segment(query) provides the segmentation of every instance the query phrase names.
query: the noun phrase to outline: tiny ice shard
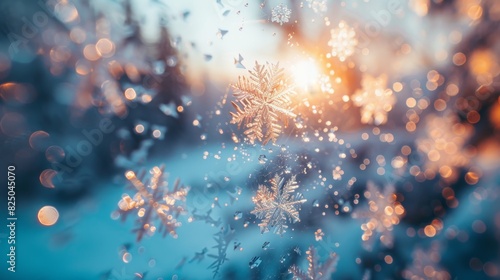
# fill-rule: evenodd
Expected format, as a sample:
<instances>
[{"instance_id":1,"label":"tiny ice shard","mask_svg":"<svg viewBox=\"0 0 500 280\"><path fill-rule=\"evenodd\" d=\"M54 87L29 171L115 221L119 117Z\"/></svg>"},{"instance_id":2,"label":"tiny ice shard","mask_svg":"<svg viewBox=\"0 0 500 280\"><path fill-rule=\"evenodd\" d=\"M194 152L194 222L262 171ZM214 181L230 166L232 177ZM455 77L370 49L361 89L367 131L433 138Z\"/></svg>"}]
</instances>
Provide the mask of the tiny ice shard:
<instances>
[{"instance_id":1,"label":"tiny ice shard","mask_svg":"<svg viewBox=\"0 0 500 280\"><path fill-rule=\"evenodd\" d=\"M264 155L260 155L258 159L260 164L265 164L267 161L268 160L266 156Z\"/></svg>"},{"instance_id":2,"label":"tiny ice shard","mask_svg":"<svg viewBox=\"0 0 500 280\"><path fill-rule=\"evenodd\" d=\"M250 268L253 269L257 267L261 264L262 261L260 257L254 257L249 263Z\"/></svg>"},{"instance_id":3,"label":"tiny ice shard","mask_svg":"<svg viewBox=\"0 0 500 280\"><path fill-rule=\"evenodd\" d=\"M236 211L234 215L234 219L237 220L241 219L242 217L242 212L240 211Z\"/></svg>"},{"instance_id":4,"label":"tiny ice shard","mask_svg":"<svg viewBox=\"0 0 500 280\"><path fill-rule=\"evenodd\" d=\"M319 207L319 201L318 200L314 200L312 203L312 206L315 207Z\"/></svg>"},{"instance_id":5,"label":"tiny ice shard","mask_svg":"<svg viewBox=\"0 0 500 280\"><path fill-rule=\"evenodd\" d=\"M216 34L218 38L222 40L224 37L228 32L228 30L224 30L219 28L217 33Z\"/></svg>"},{"instance_id":6,"label":"tiny ice shard","mask_svg":"<svg viewBox=\"0 0 500 280\"><path fill-rule=\"evenodd\" d=\"M236 68L245 69L247 68L242 64L242 62L244 59L241 54L239 54L238 59L234 58L234 63L236 67Z\"/></svg>"},{"instance_id":7,"label":"tiny ice shard","mask_svg":"<svg viewBox=\"0 0 500 280\"><path fill-rule=\"evenodd\" d=\"M160 103L159 108L165 115L170 116L176 118L178 118L178 112L177 114L176 104L173 102L168 103L170 104L161 104Z\"/></svg>"}]
</instances>

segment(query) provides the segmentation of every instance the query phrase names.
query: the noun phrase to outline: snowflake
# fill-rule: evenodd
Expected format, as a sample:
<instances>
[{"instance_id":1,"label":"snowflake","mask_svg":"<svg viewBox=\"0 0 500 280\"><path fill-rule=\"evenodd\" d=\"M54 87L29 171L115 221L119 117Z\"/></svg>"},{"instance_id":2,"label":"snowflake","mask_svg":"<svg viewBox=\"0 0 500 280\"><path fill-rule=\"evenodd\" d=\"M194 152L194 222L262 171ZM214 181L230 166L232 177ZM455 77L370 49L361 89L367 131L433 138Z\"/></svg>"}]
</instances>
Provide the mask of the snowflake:
<instances>
[{"instance_id":1,"label":"snowflake","mask_svg":"<svg viewBox=\"0 0 500 280\"><path fill-rule=\"evenodd\" d=\"M283 23L289 22L290 17L292 12L287 6L283 4L280 4L278 5L272 9L272 22L276 22L280 24L281 25L283 25Z\"/></svg>"},{"instance_id":2,"label":"snowflake","mask_svg":"<svg viewBox=\"0 0 500 280\"><path fill-rule=\"evenodd\" d=\"M364 231L362 238L365 248L371 250L373 244L373 240L372 238L374 234L380 234L380 240L385 247L392 247L393 241L393 237L392 233L393 225L397 225L405 211L404 207L397 201L393 185L388 185L382 194L372 182L368 182L367 186L367 190L364 195L368 199L369 211L358 211L352 215L355 218L360 218L368 220L367 222L362 224L360 228Z\"/></svg>"},{"instance_id":3,"label":"snowflake","mask_svg":"<svg viewBox=\"0 0 500 280\"><path fill-rule=\"evenodd\" d=\"M423 154L426 159L423 172L427 179L433 179L438 171L442 178L448 181L454 181L458 174L457 169L467 165L471 157L468 150L464 149L466 141L470 138L473 128L468 125L459 123L457 116L449 112L443 116L429 115L426 119L426 134L425 138L419 139L416 142L418 150Z\"/></svg>"},{"instance_id":4,"label":"snowflake","mask_svg":"<svg viewBox=\"0 0 500 280\"><path fill-rule=\"evenodd\" d=\"M291 179L284 183L284 178L280 178L280 176L276 174L274 178L270 180L271 184L271 191L266 185L259 185L256 196L252 198L252 199L256 206L254 210L250 212L262 221L259 224L262 233L268 232L270 227L274 227L274 232L281 235L285 232L288 227L286 224L288 220L293 223L300 221L299 215L300 205L307 200L303 199L301 194L297 193L294 197L293 193L299 187L295 179L297 177L292 175Z\"/></svg>"},{"instance_id":5,"label":"snowflake","mask_svg":"<svg viewBox=\"0 0 500 280\"><path fill-rule=\"evenodd\" d=\"M340 61L345 61L345 59L353 54L354 50L358 43L355 30L351 27L347 25L346 21L340 21L338 27L331 30L331 38L327 44L332 48L331 53L333 56L338 57Z\"/></svg>"},{"instance_id":6,"label":"snowflake","mask_svg":"<svg viewBox=\"0 0 500 280\"><path fill-rule=\"evenodd\" d=\"M214 277L217 275L221 267L225 262L229 260L227 257L227 252L230 243L233 238L234 234L234 229L227 227L226 228L222 227L215 235L214 239L216 242L218 244L212 247L217 249L217 255L209 254L208 253L208 257L216 259L208 268L213 269Z\"/></svg>"},{"instance_id":7,"label":"snowflake","mask_svg":"<svg viewBox=\"0 0 500 280\"><path fill-rule=\"evenodd\" d=\"M164 166L159 167L155 166L150 171L151 177L144 182L145 172L141 172L138 176L132 171L127 171L125 175L137 192L133 198L126 194L122 195L122 199L118 203L120 214L124 220L129 213L137 210L138 220L137 219L138 228L133 231L137 231L137 241L140 241L145 233L151 235L155 233L158 228L153 224L155 220L160 220L160 227L159 232L163 232L163 237L168 233L177 238L176 228L182 224L176 218L181 214L185 214L185 206L180 202L184 202L190 188L181 186L179 179L175 181L173 189L169 190L167 181L163 178L164 172Z\"/></svg>"},{"instance_id":8,"label":"snowflake","mask_svg":"<svg viewBox=\"0 0 500 280\"><path fill-rule=\"evenodd\" d=\"M237 84L233 86L234 92L234 96L239 100L231 103L237 112L231 112L232 119L231 123L240 125L244 122L247 128L244 133L253 144L256 138L265 144L271 140L275 142L282 131L282 126L277 122L282 121L285 127L288 125L288 117L293 118L297 116L292 112L290 95L295 93L293 90L293 86L287 85L284 79L284 68L279 68L279 64L272 64L260 65L257 61L253 71L249 71L250 78L240 76Z\"/></svg>"},{"instance_id":9,"label":"snowflake","mask_svg":"<svg viewBox=\"0 0 500 280\"><path fill-rule=\"evenodd\" d=\"M387 84L387 78L384 74L376 78L369 75L364 75L361 84L363 89L356 91L352 98L355 105L361 108L361 123L380 125L386 123L387 119L387 113L392 110L392 108L396 101L395 97L390 89L386 88Z\"/></svg>"},{"instance_id":10,"label":"snowflake","mask_svg":"<svg viewBox=\"0 0 500 280\"><path fill-rule=\"evenodd\" d=\"M307 0L309 8L311 8L315 13L319 13L326 12L327 10L327 5L326 0Z\"/></svg>"},{"instance_id":11,"label":"snowflake","mask_svg":"<svg viewBox=\"0 0 500 280\"><path fill-rule=\"evenodd\" d=\"M450 280L451 278L450 274L445 270L438 266L440 260L439 247L439 243L432 243L431 247L427 252L419 248L413 251L413 262L410 267L403 270L402 275L405 279L420 279L443 280Z\"/></svg>"},{"instance_id":12,"label":"snowflake","mask_svg":"<svg viewBox=\"0 0 500 280\"><path fill-rule=\"evenodd\" d=\"M324 280L331 279L331 275L336 269L338 258L335 253L330 253L328 258L323 264L319 264L319 258L316 249L312 246L310 246L308 251L306 251L308 263L308 268L307 272L301 271L298 267L294 265L289 269L289 273L293 273L293 279L306 280Z\"/></svg>"}]
</instances>

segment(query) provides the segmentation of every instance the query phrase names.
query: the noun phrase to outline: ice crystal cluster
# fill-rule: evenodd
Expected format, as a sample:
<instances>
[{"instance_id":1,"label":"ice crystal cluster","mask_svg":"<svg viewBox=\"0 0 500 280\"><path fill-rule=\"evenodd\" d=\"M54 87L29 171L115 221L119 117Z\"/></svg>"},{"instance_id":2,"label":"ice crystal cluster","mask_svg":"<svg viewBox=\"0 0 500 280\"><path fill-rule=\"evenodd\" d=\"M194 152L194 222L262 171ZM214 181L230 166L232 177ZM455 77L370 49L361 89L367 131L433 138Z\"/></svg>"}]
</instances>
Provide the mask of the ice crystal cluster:
<instances>
[{"instance_id":1,"label":"ice crystal cluster","mask_svg":"<svg viewBox=\"0 0 500 280\"><path fill-rule=\"evenodd\" d=\"M355 30L351 27L344 21L340 21L337 28L331 29L331 38L328 43L331 48L331 53L334 57L338 57L339 61L345 61L349 57L354 54L355 49L358 43Z\"/></svg>"},{"instance_id":2,"label":"ice crystal cluster","mask_svg":"<svg viewBox=\"0 0 500 280\"><path fill-rule=\"evenodd\" d=\"M308 5L315 13L319 13L326 12L327 10L327 5L326 0L307 0Z\"/></svg>"},{"instance_id":3,"label":"ice crystal cluster","mask_svg":"<svg viewBox=\"0 0 500 280\"><path fill-rule=\"evenodd\" d=\"M288 227L287 222L295 223L300 221L299 215L300 205L306 201L300 193L295 193L295 191L299 186L296 181L296 177L292 176L285 184L285 180L278 175L274 175L276 176L270 180L271 186L270 190L266 185L259 185L256 195L252 199L255 204L255 209L250 212L262 221L259 224L262 233L268 232L272 228L276 234L283 235Z\"/></svg>"},{"instance_id":4,"label":"ice crystal cluster","mask_svg":"<svg viewBox=\"0 0 500 280\"><path fill-rule=\"evenodd\" d=\"M387 78L384 74L376 78L369 75L364 75L361 83L362 89L356 91L352 98L354 104L360 108L361 112L361 123L380 125L387 122L387 113L391 111L396 101L396 99L391 90L387 88Z\"/></svg>"},{"instance_id":5,"label":"ice crystal cluster","mask_svg":"<svg viewBox=\"0 0 500 280\"><path fill-rule=\"evenodd\" d=\"M364 194L368 201L369 210L364 210L356 211L352 217L368 220L360 226L364 232L361 239L364 241L364 247L370 250L373 246L375 237L379 236L380 240L385 247L392 247L393 243L393 237L392 232L393 226L399 224L401 218L405 211L404 207L396 200L396 196L394 192L394 186L389 185L381 192L374 183L368 181L367 190Z\"/></svg>"},{"instance_id":6,"label":"ice crystal cluster","mask_svg":"<svg viewBox=\"0 0 500 280\"><path fill-rule=\"evenodd\" d=\"M293 274L293 280L325 280L332 279L330 275L335 272L338 260L338 256L334 253L330 253L327 260L321 264L319 262L319 257L316 250L312 245L306 252L307 255L308 267L307 271L303 271L295 265L289 268L289 272Z\"/></svg>"},{"instance_id":7,"label":"ice crystal cluster","mask_svg":"<svg viewBox=\"0 0 500 280\"><path fill-rule=\"evenodd\" d=\"M289 22L290 17L292 12L287 6L283 4L280 4L278 5L272 9L272 22L276 22L282 25L285 23Z\"/></svg>"},{"instance_id":8,"label":"ice crystal cluster","mask_svg":"<svg viewBox=\"0 0 500 280\"><path fill-rule=\"evenodd\" d=\"M246 130L244 132L252 144L256 140L263 142L264 145L270 141L275 142L283 130L282 122L286 128L288 124L288 118L293 118L297 116L293 113L291 95L295 93L292 85L287 84L284 73L284 69L279 67L279 63L273 64L267 63L264 65L256 62L253 71L249 71L250 77L240 76L237 83L233 85L234 95L238 100L231 103L237 112L231 112L231 123L245 126Z\"/></svg>"},{"instance_id":9,"label":"ice crystal cluster","mask_svg":"<svg viewBox=\"0 0 500 280\"><path fill-rule=\"evenodd\" d=\"M145 179L145 172L141 172L138 176L134 171L127 171L125 176L135 190L135 194L132 198L127 194L122 195L122 199L118 203L119 211L123 219L132 212L137 213L137 222L138 228L134 230L137 234L137 240L139 241L143 238L144 234L152 235L157 231L162 232L164 237L169 234L176 238L177 236L176 230L181 224L177 219L179 215L186 213L184 204L189 188L181 185L179 180L176 180L172 189L170 190L167 182L164 176L164 166L155 166L149 172L149 178ZM159 223L159 228L154 224Z\"/></svg>"},{"instance_id":10,"label":"ice crystal cluster","mask_svg":"<svg viewBox=\"0 0 500 280\"><path fill-rule=\"evenodd\" d=\"M418 150L424 155L425 161L423 166L426 177L433 178L435 174L439 173L443 179L450 180L456 178L458 168L466 166L470 158L470 154L464 147L472 132L472 128L467 125L459 123L457 116L451 113L446 113L442 116L432 115L427 116L426 121L426 126L425 137L416 140Z\"/></svg>"}]
</instances>

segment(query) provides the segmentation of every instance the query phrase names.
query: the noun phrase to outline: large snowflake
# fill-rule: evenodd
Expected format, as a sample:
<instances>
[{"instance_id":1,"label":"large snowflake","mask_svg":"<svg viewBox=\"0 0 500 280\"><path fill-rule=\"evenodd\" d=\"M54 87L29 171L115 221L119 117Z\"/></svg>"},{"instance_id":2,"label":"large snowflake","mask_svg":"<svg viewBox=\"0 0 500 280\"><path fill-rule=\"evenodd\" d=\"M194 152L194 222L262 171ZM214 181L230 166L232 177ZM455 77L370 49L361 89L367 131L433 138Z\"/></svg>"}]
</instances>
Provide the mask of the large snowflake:
<instances>
[{"instance_id":1,"label":"large snowflake","mask_svg":"<svg viewBox=\"0 0 500 280\"><path fill-rule=\"evenodd\" d=\"M441 258L439 250L439 243L432 243L430 248L426 252L420 248L415 249L412 255L413 261L411 265L404 270L403 269L402 276L406 279L411 280L415 279L420 280L420 279L443 280L450 280L451 278L450 274L439 265Z\"/></svg>"},{"instance_id":2,"label":"large snowflake","mask_svg":"<svg viewBox=\"0 0 500 280\"><path fill-rule=\"evenodd\" d=\"M144 171L137 175L132 171L127 171L125 175L135 190L137 191L133 198L126 194L122 195L122 199L118 203L120 214L124 220L129 213L137 211L137 224L140 226L134 230L137 234L137 240L140 241L145 233L152 235L158 230L154 223L158 220L160 224L159 232L162 232L164 237L168 233L177 238L176 228L182 224L177 220L179 215L186 213L184 204L189 188L181 185L179 180L175 181L173 189L169 190L168 184L164 176L164 166L159 167L155 166L149 171L150 175L149 179L145 180L145 173Z\"/></svg>"},{"instance_id":3,"label":"large snowflake","mask_svg":"<svg viewBox=\"0 0 500 280\"><path fill-rule=\"evenodd\" d=\"M250 212L262 221L259 224L262 233L268 232L270 227L274 228L274 232L281 235L285 232L288 227L287 222L295 223L300 221L299 215L300 205L306 201L300 193L294 194L295 190L299 187L296 181L296 176L292 176L291 179L284 183L284 179L277 175L271 180L271 189L264 185L259 185L256 196L252 198L252 199L256 206L254 210Z\"/></svg>"},{"instance_id":4,"label":"large snowflake","mask_svg":"<svg viewBox=\"0 0 500 280\"><path fill-rule=\"evenodd\" d=\"M471 155L469 151L464 148L473 131L472 127L468 125L460 123L457 116L450 112L446 112L444 116L429 115L426 119L426 135L416 141L418 149L424 156L426 160L422 170L427 179L433 179L438 172L444 180L453 181L457 178L458 173L457 169L466 166L469 162Z\"/></svg>"},{"instance_id":5,"label":"large snowflake","mask_svg":"<svg viewBox=\"0 0 500 280\"><path fill-rule=\"evenodd\" d=\"M369 75L363 76L361 84L363 89L356 91L352 98L355 105L361 108L361 123L380 125L386 123L387 119L387 113L392 110L392 108L396 101L396 99L391 90L387 88L387 78L384 74L376 78Z\"/></svg>"},{"instance_id":6,"label":"large snowflake","mask_svg":"<svg viewBox=\"0 0 500 280\"><path fill-rule=\"evenodd\" d=\"M338 260L338 256L334 253L330 253L327 260L323 263L319 265L319 258L316 249L312 246L310 246L308 251L306 251L308 263L308 268L306 272L302 271L295 265L289 268L289 272L293 274L293 279L304 280L326 280L331 279L332 272L335 272Z\"/></svg>"},{"instance_id":7,"label":"large snowflake","mask_svg":"<svg viewBox=\"0 0 500 280\"><path fill-rule=\"evenodd\" d=\"M383 245L387 247L392 247L393 243L393 236L392 234L393 226L398 224L405 211L404 207L396 200L395 190L393 185L386 186L383 192L380 192L376 185L369 181L367 185L367 190L364 195L368 200L369 209L367 210L356 211L353 215L354 218L359 218L367 220L367 222L362 224L361 228L364 232L361 239L365 242L364 247L369 250L373 249L374 235L379 235Z\"/></svg>"},{"instance_id":8,"label":"large snowflake","mask_svg":"<svg viewBox=\"0 0 500 280\"><path fill-rule=\"evenodd\" d=\"M331 29L331 38L328 43L331 48L331 54L336 57L341 61L345 61L346 58L354 54L355 48L358 44L358 40L356 38L356 34L355 29L351 27L344 21L340 21L337 28Z\"/></svg>"},{"instance_id":9,"label":"large snowflake","mask_svg":"<svg viewBox=\"0 0 500 280\"><path fill-rule=\"evenodd\" d=\"M233 85L234 95L237 99L237 102L231 102L237 112L231 112L232 119L231 123L240 125L245 124L246 128L244 133L253 144L256 139L265 144L271 140L275 142L283 129L279 122L283 122L285 128L288 124L288 118L292 118L297 117L292 111L290 95L295 93L292 86L288 85L284 77L284 69L279 67L279 64L268 64L262 65L256 62L255 66L253 71L249 71L251 77L240 76L236 85Z\"/></svg>"}]
</instances>

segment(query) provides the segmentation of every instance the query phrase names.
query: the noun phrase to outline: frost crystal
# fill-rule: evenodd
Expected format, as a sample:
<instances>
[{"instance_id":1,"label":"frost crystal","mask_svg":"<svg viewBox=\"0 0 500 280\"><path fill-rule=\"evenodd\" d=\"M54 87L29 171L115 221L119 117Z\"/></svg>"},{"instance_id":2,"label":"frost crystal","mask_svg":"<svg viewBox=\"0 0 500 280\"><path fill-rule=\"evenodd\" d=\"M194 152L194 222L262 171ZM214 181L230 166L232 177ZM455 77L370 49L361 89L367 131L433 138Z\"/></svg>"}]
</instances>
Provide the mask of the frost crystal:
<instances>
[{"instance_id":1,"label":"frost crystal","mask_svg":"<svg viewBox=\"0 0 500 280\"><path fill-rule=\"evenodd\" d=\"M243 122L247 128L244 132L252 143L257 139L265 144L271 140L275 142L282 131L282 127L278 122L283 122L285 127L288 125L288 117L293 118L297 116L292 112L290 95L295 93L293 90L293 86L287 85L284 79L284 68L279 68L279 64L269 64L261 65L256 62L254 71L249 71L250 78L240 76L237 84L233 86L234 92L234 96L239 100L231 103L237 112L231 112L232 119L231 123L241 126Z\"/></svg>"},{"instance_id":2,"label":"frost crystal","mask_svg":"<svg viewBox=\"0 0 500 280\"><path fill-rule=\"evenodd\" d=\"M290 17L292 12L290 8L289 10L286 5L282 4L280 4L278 5L272 9L272 22L276 22L280 24L281 25L283 25L283 23L289 22Z\"/></svg>"},{"instance_id":3,"label":"frost crystal","mask_svg":"<svg viewBox=\"0 0 500 280\"><path fill-rule=\"evenodd\" d=\"M390 185L386 186L382 194L372 182L368 182L367 186L367 190L364 195L368 200L369 209L366 211L358 211L353 214L353 218L359 218L368 220L367 222L362 224L361 228L364 232L362 236L362 240L365 241L364 245L366 249L371 250L373 246L373 238L375 234L380 234L380 241L387 247L392 247L393 241L393 237L392 233L393 225L399 224L400 219L404 213L404 207L396 200L396 196L394 192L394 186Z\"/></svg>"},{"instance_id":4,"label":"frost crystal","mask_svg":"<svg viewBox=\"0 0 500 280\"><path fill-rule=\"evenodd\" d=\"M307 0L309 8L310 8L316 13L320 13L325 12L327 11L327 7L326 0Z\"/></svg>"},{"instance_id":5,"label":"frost crystal","mask_svg":"<svg viewBox=\"0 0 500 280\"><path fill-rule=\"evenodd\" d=\"M285 232L288 227L286 223L289 221L293 223L300 221L299 215L300 205L308 200L302 198L302 194L292 195L299 186L295 180L296 176L292 176L291 179L284 183L284 178L280 178L279 174L274 177L271 181L271 189L264 185L259 185L256 196L252 198L252 199L256 206L254 210L250 212L262 221L259 224L262 233L269 232L269 227L274 228L274 232L281 235Z\"/></svg>"},{"instance_id":6,"label":"frost crystal","mask_svg":"<svg viewBox=\"0 0 500 280\"><path fill-rule=\"evenodd\" d=\"M184 204L189 188L181 185L179 180L175 181L173 189L169 190L167 181L164 177L164 166L159 167L155 166L149 172L151 176L148 180L144 180L145 172L141 172L138 176L132 171L127 171L125 175L137 192L132 199L127 193L123 195L121 200L118 203L119 211L124 221L129 213L137 211L138 218L137 220L138 228L134 230L137 234L137 241L141 240L145 233L153 234L158 230L154 224L155 220L160 220L160 225L159 232L163 232L163 237L168 233L177 238L176 228L182 224L176 218L181 214L185 213L185 208Z\"/></svg>"},{"instance_id":7,"label":"frost crystal","mask_svg":"<svg viewBox=\"0 0 500 280\"><path fill-rule=\"evenodd\" d=\"M323 264L319 264L319 258L316 249L312 246L310 246L308 251L306 251L308 263L308 268L307 272L301 271L298 267L294 265L290 267L289 272L293 274L293 279L304 280L324 280L331 279L331 275L336 269L338 258L335 253L330 253L329 257Z\"/></svg>"},{"instance_id":8,"label":"frost crystal","mask_svg":"<svg viewBox=\"0 0 500 280\"><path fill-rule=\"evenodd\" d=\"M356 46L357 46L358 42L354 28L348 26L345 21L340 21L338 27L331 30L331 38L327 44L332 48L331 53L333 56L338 57L340 61L345 61L346 58L351 56L354 52Z\"/></svg>"},{"instance_id":9,"label":"frost crystal","mask_svg":"<svg viewBox=\"0 0 500 280\"><path fill-rule=\"evenodd\" d=\"M387 113L392 110L392 108L396 101L395 97L390 89L386 88L387 84L387 78L384 74L376 78L367 75L362 78L362 89L357 91L352 98L355 105L361 108L361 123L380 125L386 123L387 119Z\"/></svg>"}]
</instances>

